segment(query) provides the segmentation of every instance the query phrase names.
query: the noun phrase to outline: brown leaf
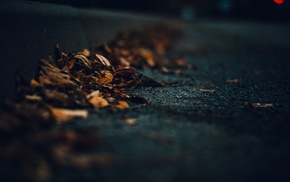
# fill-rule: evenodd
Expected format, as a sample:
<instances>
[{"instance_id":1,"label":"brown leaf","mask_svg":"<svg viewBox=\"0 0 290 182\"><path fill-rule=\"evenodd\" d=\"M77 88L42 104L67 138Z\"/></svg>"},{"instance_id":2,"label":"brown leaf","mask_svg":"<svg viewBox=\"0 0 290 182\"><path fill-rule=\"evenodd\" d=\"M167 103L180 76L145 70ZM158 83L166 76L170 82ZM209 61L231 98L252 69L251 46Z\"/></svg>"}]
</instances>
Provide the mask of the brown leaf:
<instances>
[{"instance_id":1,"label":"brown leaf","mask_svg":"<svg viewBox=\"0 0 290 182\"><path fill-rule=\"evenodd\" d=\"M211 93L215 92L215 90L213 89L200 89L200 92Z\"/></svg>"},{"instance_id":2,"label":"brown leaf","mask_svg":"<svg viewBox=\"0 0 290 182\"><path fill-rule=\"evenodd\" d=\"M123 78L128 79L132 78L136 73L136 69L131 67L120 67L116 69L116 74L121 75Z\"/></svg>"},{"instance_id":3,"label":"brown leaf","mask_svg":"<svg viewBox=\"0 0 290 182\"><path fill-rule=\"evenodd\" d=\"M90 99L92 97L97 97L101 96L101 94L99 90L98 90L91 92L88 96L87 94L87 98Z\"/></svg>"},{"instance_id":4,"label":"brown leaf","mask_svg":"<svg viewBox=\"0 0 290 182\"><path fill-rule=\"evenodd\" d=\"M101 84L99 85L104 85L112 81L114 77L114 76L111 71L106 70L102 70L101 72L100 70L100 76L97 80L97 83Z\"/></svg>"},{"instance_id":5,"label":"brown leaf","mask_svg":"<svg viewBox=\"0 0 290 182\"><path fill-rule=\"evenodd\" d=\"M102 95L99 90L97 90L91 93L92 94L87 95L87 98L89 101L94 107L95 108L103 108L109 105L108 101L102 97Z\"/></svg>"},{"instance_id":6,"label":"brown leaf","mask_svg":"<svg viewBox=\"0 0 290 182\"><path fill-rule=\"evenodd\" d=\"M68 61L66 66L67 66L69 70L72 70L74 68L76 60L75 62L75 59L70 59L72 60Z\"/></svg>"},{"instance_id":7,"label":"brown leaf","mask_svg":"<svg viewBox=\"0 0 290 182\"><path fill-rule=\"evenodd\" d=\"M50 109L50 110L53 117L59 122L66 122L76 118L87 118L88 116L88 111L86 110L75 110L69 109L57 108L50 106L47 107Z\"/></svg>"},{"instance_id":8,"label":"brown leaf","mask_svg":"<svg viewBox=\"0 0 290 182\"><path fill-rule=\"evenodd\" d=\"M125 59L127 58L121 57L120 56L119 61L121 66L124 67L130 67L130 62Z\"/></svg>"},{"instance_id":9,"label":"brown leaf","mask_svg":"<svg viewBox=\"0 0 290 182\"><path fill-rule=\"evenodd\" d=\"M76 53L79 55L82 55L86 57L89 57L90 55L90 51L88 49L84 49L81 51Z\"/></svg>"},{"instance_id":10,"label":"brown leaf","mask_svg":"<svg viewBox=\"0 0 290 182\"><path fill-rule=\"evenodd\" d=\"M118 101L118 104L116 106L117 108L122 109L126 109L130 107L128 103L125 101Z\"/></svg>"},{"instance_id":11,"label":"brown leaf","mask_svg":"<svg viewBox=\"0 0 290 182\"><path fill-rule=\"evenodd\" d=\"M42 99L43 98L37 95L25 95L25 99L27 100L36 101L41 101Z\"/></svg>"},{"instance_id":12,"label":"brown leaf","mask_svg":"<svg viewBox=\"0 0 290 182\"><path fill-rule=\"evenodd\" d=\"M123 124L128 125L135 125L137 123L137 119L135 118L127 118L122 120Z\"/></svg>"},{"instance_id":13,"label":"brown leaf","mask_svg":"<svg viewBox=\"0 0 290 182\"><path fill-rule=\"evenodd\" d=\"M225 81L228 83L238 83L240 81L237 79L229 79Z\"/></svg>"},{"instance_id":14,"label":"brown leaf","mask_svg":"<svg viewBox=\"0 0 290 182\"><path fill-rule=\"evenodd\" d=\"M77 60L78 59L87 67L91 69L92 67L91 62L86 56L82 55L76 55L74 56Z\"/></svg>"},{"instance_id":15,"label":"brown leaf","mask_svg":"<svg viewBox=\"0 0 290 182\"><path fill-rule=\"evenodd\" d=\"M40 83L40 84L53 85L75 85L75 83L71 80L71 76L69 74L65 73L64 73L58 68L50 63L46 60L42 60L40 64L41 64L40 66L41 70L39 71L39 75L38 79Z\"/></svg>"},{"instance_id":16,"label":"brown leaf","mask_svg":"<svg viewBox=\"0 0 290 182\"><path fill-rule=\"evenodd\" d=\"M273 104L269 103L254 103L246 102L243 104L247 107L254 108L252 109L262 108L273 107Z\"/></svg>"},{"instance_id":17,"label":"brown leaf","mask_svg":"<svg viewBox=\"0 0 290 182\"><path fill-rule=\"evenodd\" d=\"M151 51L143 48L144 49L140 49L140 53L145 59L147 63L150 67L154 67L156 65L153 55Z\"/></svg>"},{"instance_id":18,"label":"brown leaf","mask_svg":"<svg viewBox=\"0 0 290 182\"><path fill-rule=\"evenodd\" d=\"M103 65L107 67L110 67L111 65L111 63L107 60L109 59L107 59L103 56L99 54L95 54L96 57L98 62L99 62Z\"/></svg>"},{"instance_id":19,"label":"brown leaf","mask_svg":"<svg viewBox=\"0 0 290 182\"><path fill-rule=\"evenodd\" d=\"M109 104L107 100L100 96L98 97L93 97L89 99L89 101L92 105L93 103L94 108L103 108L108 106Z\"/></svg>"},{"instance_id":20,"label":"brown leaf","mask_svg":"<svg viewBox=\"0 0 290 182\"><path fill-rule=\"evenodd\" d=\"M30 85L34 87L41 87L42 85L34 79L33 78L30 82Z\"/></svg>"},{"instance_id":21,"label":"brown leaf","mask_svg":"<svg viewBox=\"0 0 290 182\"><path fill-rule=\"evenodd\" d=\"M161 67L162 72L165 73L170 73L171 72L168 68L164 67Z\"/></svg>"}]
</instances>

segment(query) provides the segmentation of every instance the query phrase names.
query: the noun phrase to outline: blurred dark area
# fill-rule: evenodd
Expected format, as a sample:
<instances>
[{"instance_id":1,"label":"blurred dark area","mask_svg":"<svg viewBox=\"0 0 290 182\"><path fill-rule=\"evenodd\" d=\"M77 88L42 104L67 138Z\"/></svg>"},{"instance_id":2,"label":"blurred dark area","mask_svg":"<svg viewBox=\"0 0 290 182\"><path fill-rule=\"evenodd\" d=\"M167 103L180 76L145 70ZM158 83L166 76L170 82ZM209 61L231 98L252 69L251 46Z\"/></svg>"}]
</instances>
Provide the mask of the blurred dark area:
<instances>
[{"instance_id":1,"label":"blurred dark area","mask_svg":"<svg viewBox=\"0 0 290 182\"><path fill-rule=\"evenodd\" d=\"M249 19L272 20L290 20L290 0L255 0L257 1L249 0L158 0L160 1L152 0L141 1L139 0L67 0L31 0L33 1L67 5L80 8L91 8L115 10L156 14L177 17L181 17L188 20L194 19L197 17L219 18L240 19Z\"/></svg>"}]
</instances>

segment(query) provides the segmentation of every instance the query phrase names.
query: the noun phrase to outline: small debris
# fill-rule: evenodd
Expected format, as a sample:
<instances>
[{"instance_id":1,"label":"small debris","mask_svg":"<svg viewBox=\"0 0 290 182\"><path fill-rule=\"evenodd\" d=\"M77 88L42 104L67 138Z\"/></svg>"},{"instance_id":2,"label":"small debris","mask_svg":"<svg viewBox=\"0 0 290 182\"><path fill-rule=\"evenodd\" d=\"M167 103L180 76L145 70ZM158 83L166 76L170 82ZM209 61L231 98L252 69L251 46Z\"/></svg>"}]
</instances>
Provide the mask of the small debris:
<instances>
[{"instance_id":1,"label":"small debris","mask_svg":"<svg viewBox=\"0 0 290 182\"><path fill-rule=\"evenodd\" d=\"M129 126L134 125L137 123L137 119L135 118L127 118L122 120L123 124L127 125L131 125Z\"/></svg>"},{"instance_id":2,"label":"small debris","mask_svg":"<svg viewBox=\"0 0 290 182\"><path fill-rule=\"evenodd\" d=\"M56 108L49 106L50 112L51 110L52 115L57 121L62 122L66 122L71 120L75 118L82 118L84 119L88 117L88 111L86 110L74 110L66 109Z\"/></svg>"},{"instance_id":3,"label":"small debris","mask_svg":"<svg viewBox=\"0 0 290 182\"><path fill-rule=\"evenodd\" d=\"M117 103L116 108L121 109L126 109L130 107L128 103L125 101L118 101L118 105Z\"/></svg>"},{"instance_id":4,"label":"small debris","mask_svg":"<svg viewBox=\"0 0 290 182\"><path fill-rule=\"evenodd\" d=\"M200 92L211 93L215 92L215 90L213 89L200 89Z\"/></svg>"},{"instance_id":5,"label":"small debris","mask_svg":"<svg viewBox=\"0 0 290 182\"><path fill-rule=\"evenodd\" d=\"M269 103L254 103L246 102L243 104L247 107L255 109L260 108L274 107L273 106L273 104Z\"/></svg>"},{"instance_id":6,"label":"small debris","mask_svg":"<svg viewBox=\"0 0 290 182\"><path fill-rule=\"evenodd\" d=\"M240 81L237 79L230 79L226 80L226 83L238 83Z\"/></svg>"}]
</instances>

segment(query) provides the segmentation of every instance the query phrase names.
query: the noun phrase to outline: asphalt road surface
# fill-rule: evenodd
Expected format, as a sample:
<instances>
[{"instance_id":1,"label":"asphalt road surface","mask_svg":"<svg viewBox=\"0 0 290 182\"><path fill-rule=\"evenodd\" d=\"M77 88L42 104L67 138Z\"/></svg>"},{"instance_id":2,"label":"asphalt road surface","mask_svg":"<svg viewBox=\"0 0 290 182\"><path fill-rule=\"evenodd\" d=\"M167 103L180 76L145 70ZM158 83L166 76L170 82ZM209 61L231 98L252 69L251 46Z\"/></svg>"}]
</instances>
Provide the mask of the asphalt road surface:
<instances>
[{"instance_id":1,"label":"asphalt road surface","mask_svg":"<svg viewBox=\"0 0 290 182\"><path fill-rule=\"evenodd\" d=\"M142 73L159 81L184 83L180 85L157 88L141 88L130 92L149 100L148 106L133 108L113 113L104 110L100 111L93 111L89 119L76 121L69 126L73 128L84 127L98 127L100 134L100 140L98 152L113 155L116 159L112 166L98 171L84 171L62 175L62 179L70 180L75 179L114 181L288 181L290 168L289 137L290 125L289 121L290 97L289 77L290 69L288 65L290 53L290 33L290 24L277 23L242 22L224 21L205 21L183 24L183 30L186 36L167 57L173 57L184 56L187 62L196 66L195 70L185 70L179 75L167 75L155 70L147 70ZM123 119L132 118L137 119L135 124L131 125L124 124ZM238 79L234 84L225 81Z\"/></svg>"},{"instance_id":2,"label":"asphalt road surface","mask_svg":"<svg viewBox=\"0 0 290 182\"><path fill-rule=\"evenodd\" d=\"M114 112L107 110L90 110L90 118L76 120L66 126L74 130L81 128L98 128L100 138L95 153L113 157L113 162L98 169L89 169L79 170L67 168L56 172L55 181L159 181L222 181L236 182L243 181L290 181L290 148L289 137L290 125L289 121L290 99L289 63L290 53L290 24L285 22L260 22L199 20L195 22L181 23L184 37L166 57L172 59L183 55L187 63L194 65L195 69L183 69L180 74L164 74L159 70L140 70L143 74L161 82L177 83L175 85L156 88L140 88L128 91L132 94L146 98L149 104ZM13 76L16 69L27 67L27 76L31 76L39 58L47 55L48 51L52 48L56 41L60 41L65 48L75 50L89 45L90 40L86 40L99 30L101 41L105 41L117 27L127 28L135 26L134 22L141 22L134 17L134 21L124 21L131 16L122 16L122 21L106 13L96 18L89 19L94 12L86 13L82 17L76 9L59 7L27 3L22 6L13 4L14 9L7 5L0 7L8 12L16 13L15 17L7 16L2 19L6 21L15 23L6 23L1 34L1 38L4 42L1 46L1 83L6 86L1 88L1 99L13 95L12 89ZM133 118L131 124L123 123ZM90 25L94 27L94 31L90 31ZM125 22L119 26L118 22ZM227 83L230 79L233 83Z\"/></svg>"}]
</instances>

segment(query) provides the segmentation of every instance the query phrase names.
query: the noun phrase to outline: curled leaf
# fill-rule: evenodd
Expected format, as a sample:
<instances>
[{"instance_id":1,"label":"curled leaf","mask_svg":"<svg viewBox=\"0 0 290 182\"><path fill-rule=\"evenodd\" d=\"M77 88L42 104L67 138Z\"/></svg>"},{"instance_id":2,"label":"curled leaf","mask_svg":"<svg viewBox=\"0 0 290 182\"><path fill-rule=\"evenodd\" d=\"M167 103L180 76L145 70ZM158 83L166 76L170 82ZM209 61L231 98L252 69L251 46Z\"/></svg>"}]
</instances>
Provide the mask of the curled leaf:
<instances>
[{"instance_id":1,"label":"curled leaf","mask_svg":"<svg viewBox=\"0 0 290 182\"><path fill-rule=\"evenodd\" d=\"M90 55L90 51L88 49L84 49L81 51L76 53L79 55L82 55L86 57L89 57Z\"/></svg>"},{"instance_id":2,"label":"curled leaf","mask_svg":"<svg viewBox=\"0 0 290 182\"><path fill-rule=\"evenodd\" d=\"M86 56L82 55L75 55L74 57L77 59L81 60L81 61L86 67L91 68L92 68L91 65L91 61L89 60L88 59Z\"/></svg>"},{"instance_id":3,"label":"curled leaf","mask_svg":"<svg viewBox=\"0 0 290 182\"><path fill-rule=\"evenodd\" d=\"M103 65L107 67L110 67L111 65L109 61L103 56L99 54L94 55L96 56L97 60L98 61Z\"/></svg>"}]
</instances>

